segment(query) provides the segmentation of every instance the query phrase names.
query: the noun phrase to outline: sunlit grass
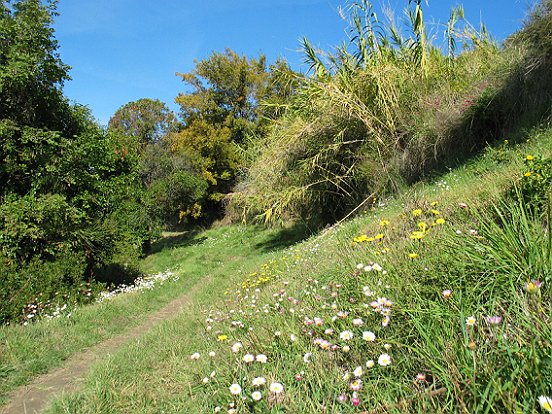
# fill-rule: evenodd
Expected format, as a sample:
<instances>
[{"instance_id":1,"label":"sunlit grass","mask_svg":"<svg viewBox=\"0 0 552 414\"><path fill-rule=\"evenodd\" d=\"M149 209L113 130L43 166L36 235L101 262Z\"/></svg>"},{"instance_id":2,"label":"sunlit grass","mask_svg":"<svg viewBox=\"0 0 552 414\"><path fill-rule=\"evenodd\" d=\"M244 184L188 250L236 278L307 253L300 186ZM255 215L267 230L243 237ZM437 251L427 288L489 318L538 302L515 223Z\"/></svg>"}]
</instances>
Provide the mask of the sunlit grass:
<instances>
[{"instance_id":1,"label":"sunlit grass","mask_svg":"<svg viewBox=\"0 0 552 414\"><path fill-rule=\"evenodd\" d=\"M233 274L234 278L207 286L191 309L162 324L139 341L128 345L104 362L95 366L81 391L55 400L50 413L82 413L105 412L130 413L187 412L288 413L383 413L392 412L449 413L538 412L540 398L551 395L552 312L548 279L533 263L549 266L549 257L538 254L546 251L544 236L522 205L500 204L514 181L521 179L524 160L528 152L550 156L551 131L539 132L539 137L518 147L490 148L477 161L435 179L432 184L420 184L396 199L381 200L379 206L340 226L303 243L259 260L254 268ZM517 236L523 236L534 255L508 248ZM527 270L520 273L511 258L518 259ZM497 220L495 207L504 212L506 221ZM528 229L524 237L520 229Z\"/></svg>"}]
</instances>

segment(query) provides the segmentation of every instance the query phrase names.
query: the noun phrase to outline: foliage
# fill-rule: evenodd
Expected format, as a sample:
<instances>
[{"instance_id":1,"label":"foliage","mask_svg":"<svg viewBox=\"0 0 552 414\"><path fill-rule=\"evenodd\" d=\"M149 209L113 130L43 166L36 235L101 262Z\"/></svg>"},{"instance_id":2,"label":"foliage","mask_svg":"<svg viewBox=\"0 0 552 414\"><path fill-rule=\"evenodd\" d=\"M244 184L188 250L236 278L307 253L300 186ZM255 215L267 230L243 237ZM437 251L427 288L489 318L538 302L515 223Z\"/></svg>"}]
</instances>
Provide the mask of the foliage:
<instances>
[{"instance_id":1,"label":"foliage","mask_svg":"<svg viewBox=\"0 0 552 414\"><path fill-rule=\"evenodd\" d=\"M526 170L523 175L520 186L519 191L524 200L524 202L540 210L544 210L550 201L550 195L552 192L552 159L541 156L536 156L528 155L525 159Z\"/></svg>"},{"instance_id":2,"label":"foliage","mask_svg":"<svg viewBox=\"0 0 552 414\"><path fill-rule=\"evenodd\" d=\"M257 59L249 59L228 49L223 53L215 52L205 60L196 62L196 68L190 73L179 74L184 82L191 88L190 92L182 93L175 99L181 108L181 116L184 126L180 132L173 134L169 137L172 150L191 159L195 168L200 171L204 178L209 183L208 194L202 202L202 210L207 219L214 219L221 214L221 202L234 186L236 179L246 166L248 147L264 133L268 123L267 119L273 119L279 116L279 109L293 92L295 83L287 81L291 70L283 61L279 61L267 68L265 56L261 56ZM266 111L259 105L263 100L268 103Z\"/></svg>"},{"instance_id":3,"label":"foliage","mask_svg":"<svg viewBox=\"0 0 552 414\"><path fill-rule=\"evenodd\" d=\"M501 48L493 41L483 24L476 28L466 21L461 7L453 8L445 32L445 45L441 48L429 42L423 19L424 1L411 1L406 10L407 22L399 26L391 16L381 20L369 1L354 2L342 13L349 21L349 41L331 54L315 50L307 39L302 40L305 59L311 72L311 77L300 79L283 117L274 122L266 138L258 142L253 152L258 155L231 197L227 213L231 219L272 221L306 220L321 224L335 221L385 195L472 156L490 143L519 128L537 124L548 114L552 97L549 64L541 52L546 49L549 5L545 1L536 10L523 29Z\"/></svg>"},{"instance_id":4,"label":"foliage","mask_svg":"<svg viewBox=\"0 0 552 414\"><path fill-rule=\"evenodd\" d=\"M140 174L144 189L143 201L152 227L164 228L171 228L186 222L188 218L197 219L201 212L200 205L206 194L208 184L207 180L194 168L192 160L184 154L176 153L167 148L165 141L161 142L145 146L141 152L140 167Z\"/></svg>"},{"instance_id":5,"label":"foliage","mask_svg":"<svg viewBox=\"0 0 552 414\"><path fill-rule=\"evenodd\" d=\"M489 78L499 59L498 47L468 24L460 25L461 12L453 11L453 21L447 28L449 47L456 41L461 27L466 50L458 56L450 49L448 57L426 40L421 2L415 2L405 11L409 22L406 27L399 27L392 19L386 24L377 17L369 1L352 2L349 11L349 43L339 47L336 53L327 55L317 52L307 39L303 40L305 59L313 75L300 81L283 117L274 122L267 137L256 146L258 158L252 163L244 180L232 196L228 212L233 219L261 219L268 222L301 219L325 224L339 219L361 204L399 189L405 180L410 181L436 165L430 161L452 151L444 136L466 117L467 108L462 106L468 95L480 93L482 79ZM450 119L443 128L442 116Z\"/></svg>"},{"instance_id":6,"label":"foliage","mask_svg":"<svg viewBox=\"0 0 552 414\"><path fill-rule=\"evenodd\" d=\"M175 116L162 101L143 98L136 101L127 103L117 110L111 118L109 122L109 129L117 131L122 134L131 136L135 138L140 142L145 144L157 142L167 135L178 130L178 124Z\"/></svg>"},{"instance_id":7,"label":"foliage","mask_svg":"<svg viewBox=\"0 0 552 414\"><path fill-rule=\"evenodd\" d=\"M96 269L110 261L119 251L139 250L143 241L151 237L141 197L141 185L138 167L138 146L124 137L105 132L93 122L88 109L69 104L61 89L69 68L60 61L51 26L55 15L55 2L41 2L37 0L21 0L1 5L0 24L2 48L0 58L0 240L0 253L14 279L5 294L18 294L17 306L42 292L44 302L62 294L61 287L78 289L79 280L92 278ZM11 306L2 300L1 311L3 319L15 318L26 310ZM50 272L38 280L41 271Z\"/></svg>"}]
</instances>

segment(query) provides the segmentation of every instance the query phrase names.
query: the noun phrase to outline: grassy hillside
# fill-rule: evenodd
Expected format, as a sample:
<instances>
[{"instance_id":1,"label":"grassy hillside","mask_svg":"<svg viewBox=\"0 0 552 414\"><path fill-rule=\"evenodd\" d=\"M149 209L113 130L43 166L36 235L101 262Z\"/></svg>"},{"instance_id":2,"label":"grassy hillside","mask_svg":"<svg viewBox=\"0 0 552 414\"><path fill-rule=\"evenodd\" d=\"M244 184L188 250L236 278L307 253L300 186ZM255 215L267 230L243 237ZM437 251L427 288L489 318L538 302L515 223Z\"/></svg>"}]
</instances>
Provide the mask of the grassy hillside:
<instances>
[{"instance_id":1,"label":"grassy hillside","mask_svg":"<svg viewBox=\"0 0 552 414\"><path fill-rule=\"evenodd\" d=\"M146 317L171 301L191 290L196 285L200 285L198 296L207 300L214 291L213 286L226 286L239 274L255 267L269 256L271 251L282 247L293 240L280 240L280 231L251 228L236 227L215 229L197 234L176 234L167 237L153 247L156 253L139 264L145 274L156 275L169 271L173 273L164 283L155 282L155 288L117 296L112 299L77 309L72 303L67 303L67 308L59 312L59 317L44 318L27 326L15 325L0 326L0 398L5 401L8 392L17 386L27 382L36 375L47 372L63 363L67 358L109 338L124 333L143 322ZM299 232L292 237L299 237Z\"/></svg>"},{"instance_id":2,"label":"grassy hillside","mask_svg":"<svg viewBox=\"0 0 552 414\"><path fill-rule=\"evenodd\" d=\"M543 128L508 136L501 145L488 149L478 158L427 183L419 183L395 199L381 200L364 214L269 257L255 253L240 266L201 293L188 311L178 314L94 366L80 391L56 399L48 413L207 413L211 412L264 413L398 413L402 412L523 413L539 412L539 400L547 411L544 396L552 396L552 305L550 293L552 262L550 213L542 206L549 194L538 193L550 183L551 129ZM148 266L176 267L184 255L202 250L202 246L183 246L151 257ZM219 230L218 246L237 247L256 232L233 227ZM226 266L229 259L220 257L219 266Z\"/></svg>"}]
</instances>

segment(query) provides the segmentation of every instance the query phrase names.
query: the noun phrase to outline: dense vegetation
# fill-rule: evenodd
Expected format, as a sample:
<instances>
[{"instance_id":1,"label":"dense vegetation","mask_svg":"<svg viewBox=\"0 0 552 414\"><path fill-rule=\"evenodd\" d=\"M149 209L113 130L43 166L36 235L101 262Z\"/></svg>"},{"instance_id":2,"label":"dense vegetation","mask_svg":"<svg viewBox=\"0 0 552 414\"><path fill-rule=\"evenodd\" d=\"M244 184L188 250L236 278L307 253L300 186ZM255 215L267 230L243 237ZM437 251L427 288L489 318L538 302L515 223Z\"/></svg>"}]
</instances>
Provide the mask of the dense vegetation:
<instances>
[{"instance_id":1,"label":"dense vegetation","mask_svg":"<svg viewBox=\"0 0 552 414\"><path fill-rule=\"evenodd\" d=\"M69 294L77 301L90 300L97 283L133 275L131 263L148 249L161 230L209 224L216 220L276 223L303 222L315 229L372 205L373 201L470 156L515 128L540 122L547 115L551 97L549 28L550 3L542 2L524 28L499 47L482 26L477 29L464 20L462 7L453 9L445 31L446 45L435 45L427 40L422 1L411 1L405 11L406 23L378 19L369 1L351 2L348 9L349 41L330 54L315 51L307 39L303 40L305 59L311 70L307 76L292 71L283 60L268 65L264 56L249 59L229 49L197 62L193 72L179 74L188 89L176 97L181 113L173 114L162 101L146 98L126 104L114 114L106 130L95 123L86 108L66 101L62 89L70 68L60 60L52 26L56 3L25 0L2 4L2 64L0 113L1 149L0 243L4 298L12 298L11 305L1 305L2 321L33 315L27 310L53 306L54 298Z\"/></svg>"},{"instance_id":2,"label":"dense vegetation","mask_svg":"<svg viewBox=\"0 0 552 414\"><path fill-rule=\"evenodd\" d=\"M96 369L80 392L58 398L50 412L90 413L97 412L343 412L529 413L539 409L552 413L551 315L552 235L551 222L552 156L552 0L541 0L521 29L499 46L484 29L465 21L462 7L452 9L441 46L428 41L421 0L409 0L402 23L377 17L369 0L352 1L348 6L349 41L331 53L315 50L306 38L302 42L309 73L297 74L282 60L269 65L264 57L248 58L228 49L196 63L194 71L180 75L188 91L177 96L180 113L172 113L162 101L146 98L121 106L104 129L95 123L87 109L67 101L61 90L70 70L59 58L52 26L56 2L18 0L0 5L0 317L3 322L41 320L31 326L3 326L0 332L0 378L9 390L74 353L139 321L139 310L152 311L196 283L200 307L178 313L139 343L129 345ZM92 301L105 283L139 275L138 258L153 252L141 266L176 270L165 287L76 310L73 304ZM190 229L220 220L243 223L156 242L162 229ZM320 235L278 254L278 250L325 224L336 224ZM70 324L58 316L69 307L75 315ZM280 236L267 226L285 224ZM266 229L242 225L261 221Z\"/></svg>"}]
</instances>

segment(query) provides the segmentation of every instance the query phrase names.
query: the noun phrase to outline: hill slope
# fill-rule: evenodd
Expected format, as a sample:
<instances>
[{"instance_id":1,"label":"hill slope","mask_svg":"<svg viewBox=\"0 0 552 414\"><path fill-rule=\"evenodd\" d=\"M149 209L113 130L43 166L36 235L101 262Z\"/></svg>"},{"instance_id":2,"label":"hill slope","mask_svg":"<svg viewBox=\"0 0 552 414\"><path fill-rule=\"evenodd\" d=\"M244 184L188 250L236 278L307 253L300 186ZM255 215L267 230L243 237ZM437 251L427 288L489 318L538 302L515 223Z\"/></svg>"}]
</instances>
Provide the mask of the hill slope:
<instances>
[{"instance_id":1,"label":"hill slope","mask_svg":"<svg viewBox=\"0 0 552 414\"><path fill-rule=\"evenodd\" d=\"M549 218L545 209L536 210L534 200L539 199L538 188L545 188L552 138L552 129L523 132L495 148L488 148L479 158L428 183L417 185L395 199L382 201L363 215L276 254L241 259L243 267L196 297L191 307L156 326L138 340L131 342L93 366L80 391L57 398L47 412L58 413L263 412L267 413L362 412L538 412L544 396L552 395L552 340L550 289L552 261ZM231 245L244 229L239 226L219 230ZM170 250L175 264L193 246ZM525 192L521 195L511 195L514 181ZM149 261L163 260L163 252ZM523 202L525 195L535 196Z\"/></svg>"}]
</instances>

